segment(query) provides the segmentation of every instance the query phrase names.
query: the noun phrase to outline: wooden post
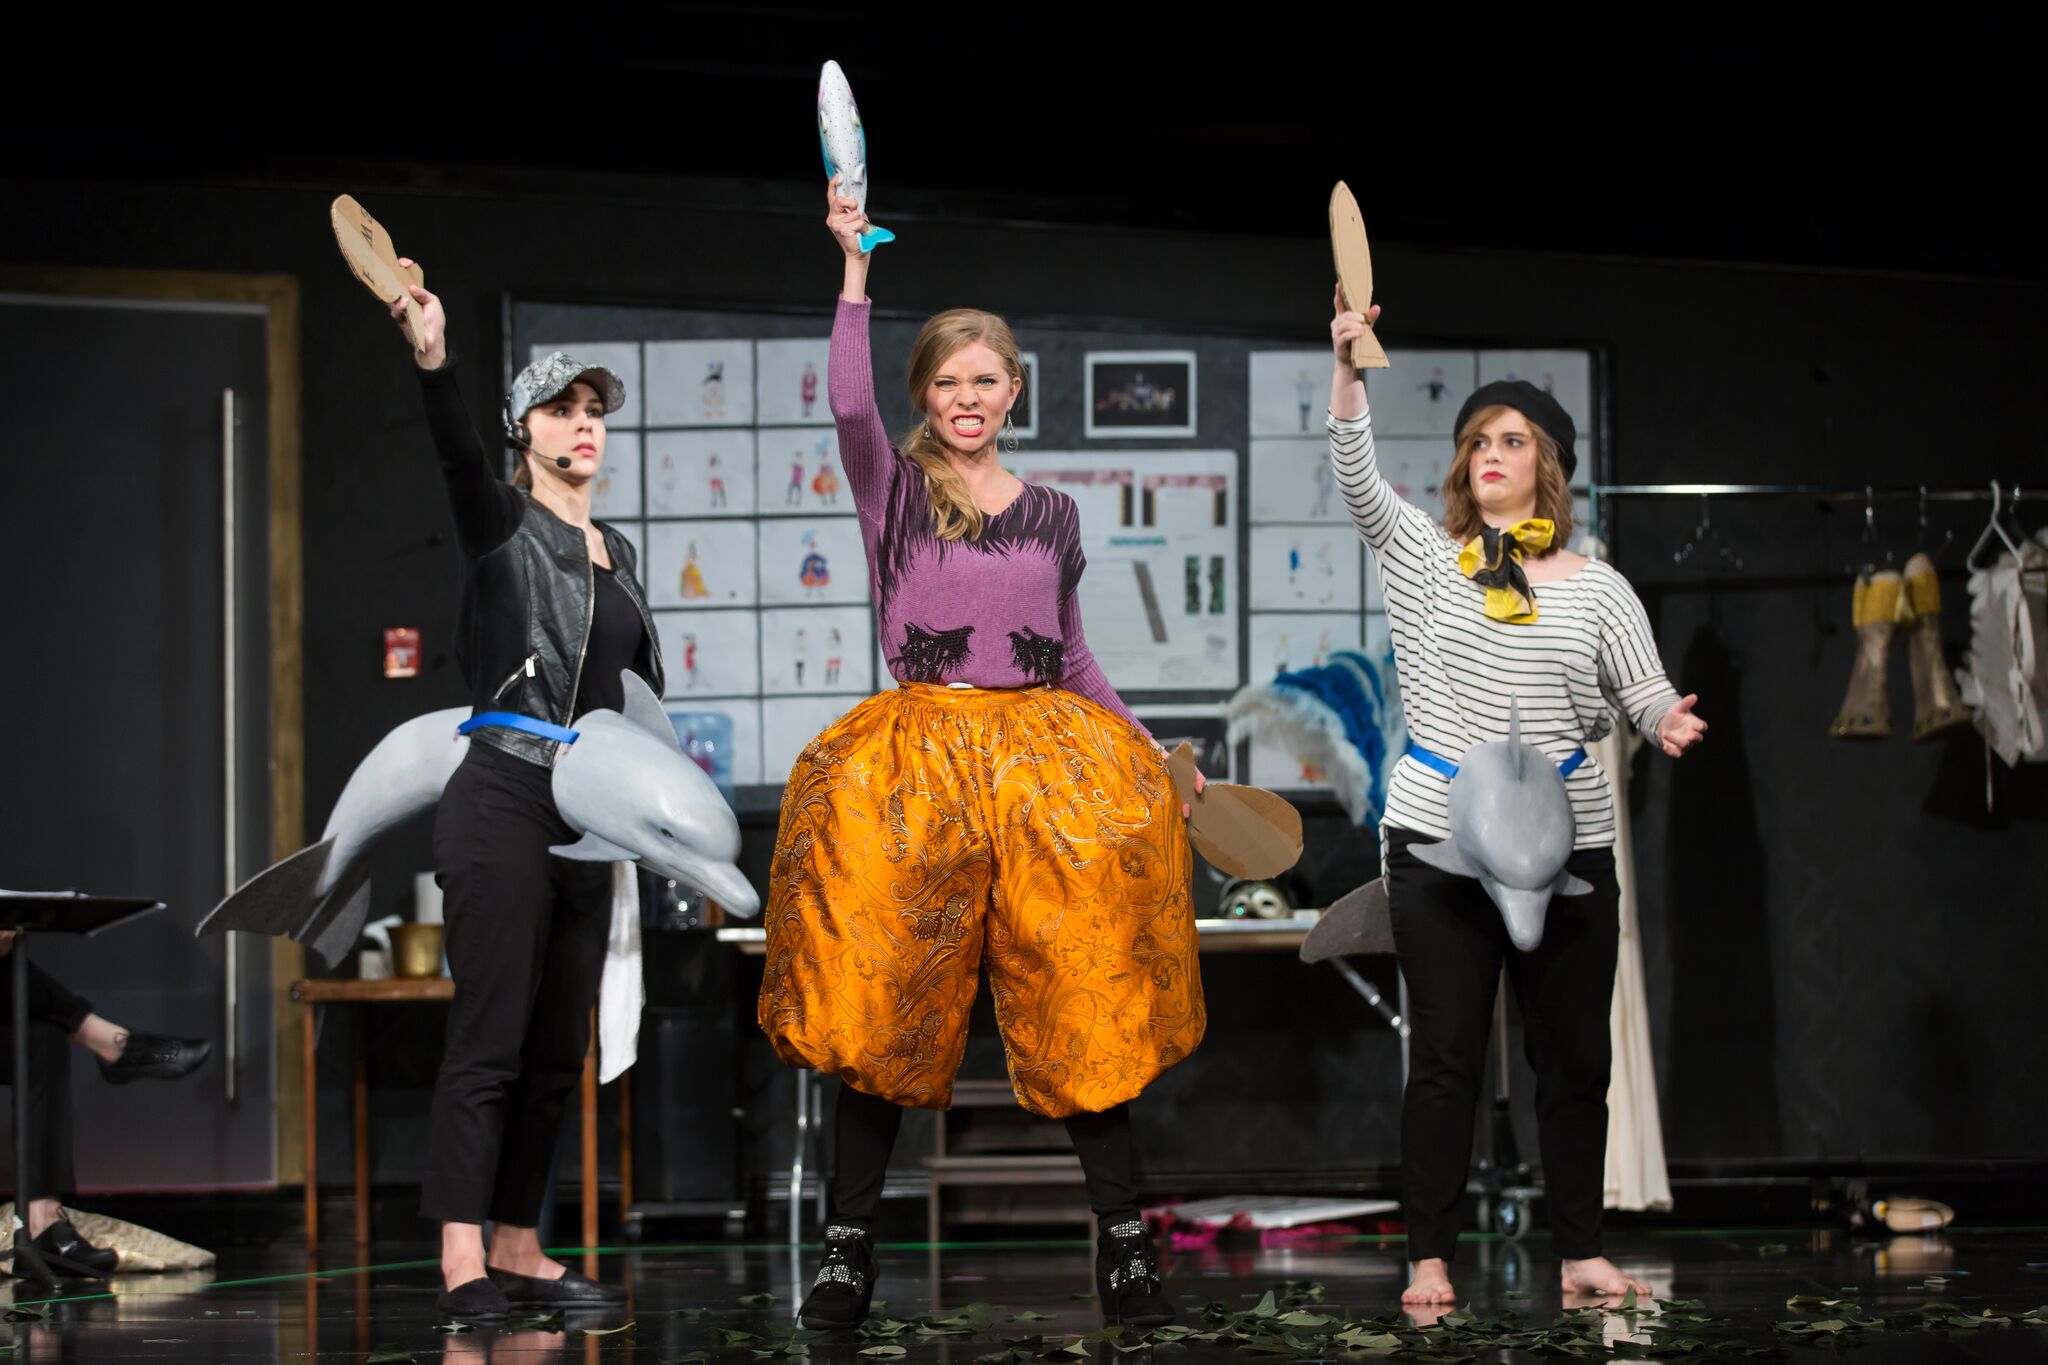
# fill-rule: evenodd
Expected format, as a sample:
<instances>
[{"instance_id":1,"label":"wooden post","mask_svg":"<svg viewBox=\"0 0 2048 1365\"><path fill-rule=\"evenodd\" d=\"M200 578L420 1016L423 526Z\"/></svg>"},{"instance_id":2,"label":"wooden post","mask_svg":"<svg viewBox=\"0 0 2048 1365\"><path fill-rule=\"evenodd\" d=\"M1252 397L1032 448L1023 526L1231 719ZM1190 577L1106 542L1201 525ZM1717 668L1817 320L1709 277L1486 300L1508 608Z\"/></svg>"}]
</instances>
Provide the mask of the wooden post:
<instances>
[{"instance_id":1,"label":"wooden post","mask_svg":"<svg viewBox=\"0 0 2048 1365\"><path fill-rule=\"evenodd\" d=\"M317 1034L314 1003L302 1000L302 1069L304 1085L304 1214L308 1257L316 1257L318 1244L317 1089Z\"/></svg>"},{"instance_id":2,"label":"wooden post","mask_svg":"<svg viewBox=\"0 0 2048 1365\"><path fill-rule=\"evenodd\" d=\"M355 1194L355 1236L358 1247L367 1247L371 1239L371 1195L369 1141L367 1070L368 1035L366 1006L358 1004L349 1008L352 1026L354 1176Z\"/></svg>"}]
</instances>

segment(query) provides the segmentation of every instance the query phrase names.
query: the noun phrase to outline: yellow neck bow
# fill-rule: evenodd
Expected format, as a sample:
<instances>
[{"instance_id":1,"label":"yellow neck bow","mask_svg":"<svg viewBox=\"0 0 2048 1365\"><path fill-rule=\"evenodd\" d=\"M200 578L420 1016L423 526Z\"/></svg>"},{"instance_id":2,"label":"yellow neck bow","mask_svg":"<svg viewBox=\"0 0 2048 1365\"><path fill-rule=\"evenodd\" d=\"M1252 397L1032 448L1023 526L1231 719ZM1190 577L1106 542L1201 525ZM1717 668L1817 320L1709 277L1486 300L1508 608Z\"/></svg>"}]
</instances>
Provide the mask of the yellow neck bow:
<instances>
[{"instance_id":1,"label":"yellow neck bow","mask_svg":"<svg viewBox=\"0 0 2048 1365\"><path fill-rule=\"evenodd\" d=\"M1520 562L1525 555L1539 555L1550 548L1555 529L1552 520L1531 517L1504 529L1487 526L1459 551L1458 562L1462 574L1487 588L1485 615L1512 624L1530 624L1539 620L1533 592Z\"/></svg>"}]
</instances>

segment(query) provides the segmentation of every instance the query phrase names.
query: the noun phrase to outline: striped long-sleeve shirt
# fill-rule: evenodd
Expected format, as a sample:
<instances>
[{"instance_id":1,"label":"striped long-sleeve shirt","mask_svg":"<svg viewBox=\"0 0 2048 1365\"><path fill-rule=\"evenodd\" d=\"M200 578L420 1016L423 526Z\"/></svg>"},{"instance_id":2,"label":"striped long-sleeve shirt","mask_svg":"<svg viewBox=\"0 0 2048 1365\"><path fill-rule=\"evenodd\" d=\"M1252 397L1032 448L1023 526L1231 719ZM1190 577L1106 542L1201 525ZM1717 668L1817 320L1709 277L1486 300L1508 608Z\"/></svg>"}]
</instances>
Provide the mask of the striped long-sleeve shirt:
<instances>
[{"instance_id":1,"label":"striped long-sleeve shirt","mask_svg":"<svg viewBox=\"0 0 2048 1365\"><path fill-rule=\"evenodd\" d=\"M1648 737L1679 698L1663 670L1645 612L1622 574L1597 559L1565 578L1534 585L1540 619L1513 625L1484 615L1485 589L1459 571L1457 546L1428 513L1400 498L1377 470L1369 413L1356 419L1330 418L1331 459L1352 520L1374 556L1383 588L1406 724L1415 743L1456 763L1471 746L1508 737L1511 703L1519 708L1522 739L1558 762L1610 733L1616 712L1623 712ZM1449 837L1446 778L1410 758L1401 761L1390 785L1384 824L1439 838ZM1567 778L1579 849L1610 846L1616 837L1613 800L1606 774L1590 758Z\"/></svg>"}]
</instances>

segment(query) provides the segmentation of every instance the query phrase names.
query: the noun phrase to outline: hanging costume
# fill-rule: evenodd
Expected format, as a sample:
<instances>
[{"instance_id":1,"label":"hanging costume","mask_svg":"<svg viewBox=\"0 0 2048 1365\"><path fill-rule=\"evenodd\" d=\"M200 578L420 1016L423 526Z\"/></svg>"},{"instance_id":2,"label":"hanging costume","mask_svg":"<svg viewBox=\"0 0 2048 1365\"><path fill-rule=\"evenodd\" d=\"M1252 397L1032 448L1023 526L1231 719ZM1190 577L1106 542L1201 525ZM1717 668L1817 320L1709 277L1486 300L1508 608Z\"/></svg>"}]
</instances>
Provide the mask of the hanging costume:
<instances>
[{"instance_id":1,"label":"hanging costume","mask_svg":"<svg viewBox=\"0 0 2048 1365\"><path fill-rule=\"evenodd\" d=\"M2010 767L2022 762L2048 762L2048 531L2037 532L2034 542L2021 542L2019 559L2005 551L1989 567L1974 571L1969 579L1971 640L1964 667L1957 675L1964 699L1975 707L1975 721L1990 748Z\"/></svg>"}]
</instances>

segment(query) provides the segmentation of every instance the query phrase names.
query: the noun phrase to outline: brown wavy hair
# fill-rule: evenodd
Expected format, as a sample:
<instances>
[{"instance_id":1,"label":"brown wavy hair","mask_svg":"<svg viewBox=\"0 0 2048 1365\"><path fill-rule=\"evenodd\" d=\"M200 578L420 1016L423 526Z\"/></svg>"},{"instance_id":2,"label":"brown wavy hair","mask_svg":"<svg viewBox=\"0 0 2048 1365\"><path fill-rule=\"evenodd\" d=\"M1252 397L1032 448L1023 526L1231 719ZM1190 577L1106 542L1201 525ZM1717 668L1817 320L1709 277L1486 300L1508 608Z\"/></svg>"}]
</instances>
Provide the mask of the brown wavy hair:
<instances>
[{"instance_id":1,"label":"brown wavy hair","mask_svg":"<svg viewBox=\"0 0 2048 1365\"><path fill-rule=\"evenodd\" d=\"M946 360L968 345L983 343L996 352L1013 381L1025 377L1020 353L1011 329L999 315L978 309L953 309L935 315L923 326L912 347L907 382L912 409L923 417L925 395ZM901 439L901 453L917 464L925 476L935 535L941 540L978 539L984 526L984 515L950 461L946 448L926 421L922 421Z\"/></svg>"},{"instance_id":2,"label":"brown wavy hair","mask_svg":"<svg viewBox=\"0 0 2048 1365\"><path fill-rule=\"evenodd\" d=\"M1505 412L1520 410L1499 404L1483 407L1472 415L1457 435L1456 454L1441 489L1446 509L1442 527L1450 537L1461 544L1478 535L1485 522L1470 484L1470 464L1484 427ZM1521 414L1538 444L1535 516L1553 521L1555 529L1550 549L1538 558L1547 556L1568 543L1574 528L1573 502L1561 460L1561 445L1533 420Z\"/></svg>"}]
</instances>

